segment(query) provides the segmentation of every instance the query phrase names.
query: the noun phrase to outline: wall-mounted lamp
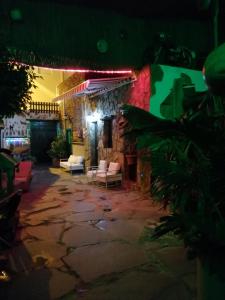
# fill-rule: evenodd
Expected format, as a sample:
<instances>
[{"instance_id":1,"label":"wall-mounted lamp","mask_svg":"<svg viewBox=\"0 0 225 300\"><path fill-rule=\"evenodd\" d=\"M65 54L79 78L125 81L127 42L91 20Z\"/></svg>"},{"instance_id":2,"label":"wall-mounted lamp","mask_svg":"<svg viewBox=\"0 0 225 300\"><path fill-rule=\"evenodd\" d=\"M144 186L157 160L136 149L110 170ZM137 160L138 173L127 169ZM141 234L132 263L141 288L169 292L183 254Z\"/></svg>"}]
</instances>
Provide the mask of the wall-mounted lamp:
<instances>
[{"instance_id":1,"label":"wall-mounted lamp","mask_svg":"<svg viewBox=\"0 0 225 300\"><path fill-rule=\"evenodd\" d=\"M100 114L97 112L95 112L91 114L86 116L86 117L87 122L91 122L89 123L94 122L98 122L100 119Z\"/></svg>"}]
</instances>

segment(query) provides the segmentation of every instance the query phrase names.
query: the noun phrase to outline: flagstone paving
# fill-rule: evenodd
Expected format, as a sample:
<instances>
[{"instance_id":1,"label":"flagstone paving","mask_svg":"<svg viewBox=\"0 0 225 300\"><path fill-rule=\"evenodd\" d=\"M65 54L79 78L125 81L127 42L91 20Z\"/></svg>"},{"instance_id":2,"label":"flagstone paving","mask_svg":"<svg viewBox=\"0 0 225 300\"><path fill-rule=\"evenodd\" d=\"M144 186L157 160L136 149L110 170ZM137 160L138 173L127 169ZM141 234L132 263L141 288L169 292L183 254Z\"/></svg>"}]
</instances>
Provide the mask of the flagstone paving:
<instances>
[{"instance_id":1,"label":"flagstone paving","mask_svg":"<svg viewBox=\"0 0 225 300\"><path fill-rule=\"evenodd\" d=\"M50 299L75 300L191 300L196 298L196 277L194 261L187 261L185 251L181 244L174 236L170 235L151 242L150 235L160 218L165 212L151 200L148 195L122 188L108 190L88 184L84 175L72 175L56 168L35 167L33 171L33 178L29 192L23 194L20 206L20 221L15 245L8 250L2 252L8 259L7 269L11 275L11 281L7 283L0 282L0 299L46 300Z\"/></svg>"}]
</instances>

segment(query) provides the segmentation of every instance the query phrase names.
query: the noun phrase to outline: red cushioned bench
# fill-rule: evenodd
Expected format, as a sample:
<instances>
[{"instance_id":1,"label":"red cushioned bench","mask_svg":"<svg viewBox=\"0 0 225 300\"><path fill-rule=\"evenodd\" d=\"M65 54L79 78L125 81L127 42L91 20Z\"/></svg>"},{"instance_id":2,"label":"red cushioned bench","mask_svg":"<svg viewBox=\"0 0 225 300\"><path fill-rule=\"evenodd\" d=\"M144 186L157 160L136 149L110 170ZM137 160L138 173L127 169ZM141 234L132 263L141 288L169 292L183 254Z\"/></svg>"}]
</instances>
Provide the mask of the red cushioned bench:
<instances>
[{"instance_id":1,"label":"red cushioned bench","mask_svg":"<svg viewBox=\"0 0 225 300\"><path fill-rule=\"evenodd\" d=\"M24 191L28 191L32 177L32 161L21 161L18 166L18 170L15 171L15 174L14 185L16 189L21 189Z\"/></svg>"}]
</instances>

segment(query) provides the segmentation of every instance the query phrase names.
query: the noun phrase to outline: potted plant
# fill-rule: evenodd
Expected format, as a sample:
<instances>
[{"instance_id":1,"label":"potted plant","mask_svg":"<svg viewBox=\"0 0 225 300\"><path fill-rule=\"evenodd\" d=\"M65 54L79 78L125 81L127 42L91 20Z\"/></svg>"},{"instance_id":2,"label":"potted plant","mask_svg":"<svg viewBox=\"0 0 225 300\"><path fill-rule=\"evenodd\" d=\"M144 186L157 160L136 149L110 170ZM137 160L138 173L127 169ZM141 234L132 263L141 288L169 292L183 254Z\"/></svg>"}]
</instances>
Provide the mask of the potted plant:
<instances>
[{"instance_id":1,"label":"potted plant","mask_svg":"<svg viewBox=\"0 0 225 300\"><path fill-rule=\"evenodd\" d=\"M125 129L125 135L135 134L137 139L137 147L149 149L152 170L151 191L154 200L162 204L165 208L169 208L170 213L161 219L160 225L156 227L153 238L157 238L169 232L173 232L183 241L187 251L188 258L197 258L198 264L198 299L210 300L215 299L220 300L225 299L225 208L225 121L225 97L212 95L210 91L205 93L197 93L186 102L184 114L175 120L164 120L156 117L147 112L132 106L126 105L122 107L123 116L129 121L129 127Z\"/></svg>"},{"instance_id":2,"label":"potted plant","mask_svg":"<svg viewBox=\"0 0 225 300\"><path fill-rule=\"evenodd\" d=\"M126 139L125 137L124 141L125 145L124 144L125 152L125 156L128 167L130 165L136 164L137 162L137 158L136 141L136 137L134 136L129 136L129 139Z\"/></svg>"},{"instance_id":3,"label":"potted plant","mask_svg":"<svg viewBox=\"0 0 225 300\"><path fill-rule=\"evenodd\" d=\"M48 150L48 154L52 159L52 163L54 167L59 167L60 163L60 159L68 156L67 149L67 143L65 138L62 134L57 136L56 137L51 143L50 149Z\"/></svg>"},{"instance_id":4,"label":"potted plant","mask_svg":"<svg viewBox=\"0 0 225 300\"><path fill-rule=\"evenodd\" d=\"M127 160L127 164L130 165L136 164L137 159L137 155L135 154L125 154L126 160Z\"/></svg>"}]
</instances>

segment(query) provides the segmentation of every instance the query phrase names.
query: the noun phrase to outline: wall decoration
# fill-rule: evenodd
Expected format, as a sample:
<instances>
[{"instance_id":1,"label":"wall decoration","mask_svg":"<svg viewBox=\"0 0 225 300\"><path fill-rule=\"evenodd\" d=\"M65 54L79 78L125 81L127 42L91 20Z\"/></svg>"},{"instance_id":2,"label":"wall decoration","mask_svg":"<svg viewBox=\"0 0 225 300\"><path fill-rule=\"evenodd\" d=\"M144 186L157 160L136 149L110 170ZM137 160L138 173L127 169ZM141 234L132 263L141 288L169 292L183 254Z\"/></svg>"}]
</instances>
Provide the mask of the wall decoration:
<instances>
[{"instance_id":1,"label":"wall decoration","mask_svg":"<svg viewBox=\"0 0 225 300\"><path fill-rule=\"evenodd\" d=\"M4 129L2 130L3 138L10 137L25 137L27 136L27 132L28 122L25 115L15 115L14 117L8 118L4 118L3 121L4 125Z\"/></svg>"}]
</instances>

